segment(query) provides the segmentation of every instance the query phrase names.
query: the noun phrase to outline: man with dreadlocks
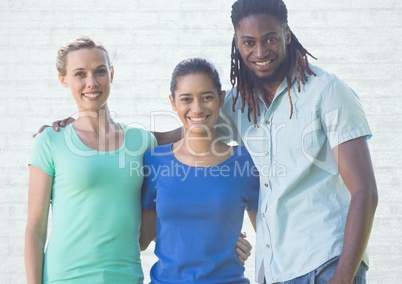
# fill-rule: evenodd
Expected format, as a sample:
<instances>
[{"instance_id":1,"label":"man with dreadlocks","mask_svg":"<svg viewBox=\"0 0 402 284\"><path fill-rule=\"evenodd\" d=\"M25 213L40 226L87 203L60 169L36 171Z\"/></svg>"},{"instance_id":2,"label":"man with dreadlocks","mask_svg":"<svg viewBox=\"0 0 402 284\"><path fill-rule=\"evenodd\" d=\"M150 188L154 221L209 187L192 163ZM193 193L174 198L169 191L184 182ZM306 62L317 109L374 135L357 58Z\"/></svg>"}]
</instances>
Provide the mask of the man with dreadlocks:
<instances>
[{"instance_id":1,"label":"man with dreadlocks","mask_svg":"<svg viewBox=\"0 0 402 284\"><path fill-rule=\"evenodd\" d=\"M365 252L369 237L378 200L376 184L366 139L372 135L357 95L349 87L334 75L309 64L307 56L314 58L300 43L288 25L286 7L282 0L237 0L232 7L232 21L235 32L232 45L231 76L232 89L226 97L225 104L221 111L222 126L217 131L223 139L236 141L246 146L260 172L260 183L259 212L257 218L256 278L258 283L332 283L364 283L368 262ZM159 145L178 141L181 137L181 129L165 133L155 133ZM52 125L57 131L59 121Z\"/></svg>"},{"instance_id":2,"label":"man with dreadlocks","mask_svg":"<svg viewBox=\"0 0 402 284\"><path fill-rule=\"evenodd\" d=\"M221 135L245 144L260 172L260 189L259 212L257 220L256 277L258 283L364 283L368 262L365 250L370 234L378 198L374 174L366 140L371 134L364 112L356 94L336 76L309 64L307 56L314 58L300 43L288 25L286 7L282 0L238 0L233 4L231 17L234 28L231 59L231 75L232 91L228 94L221 115L225 126L220 129Z\"/></svg>"}]
</instances>

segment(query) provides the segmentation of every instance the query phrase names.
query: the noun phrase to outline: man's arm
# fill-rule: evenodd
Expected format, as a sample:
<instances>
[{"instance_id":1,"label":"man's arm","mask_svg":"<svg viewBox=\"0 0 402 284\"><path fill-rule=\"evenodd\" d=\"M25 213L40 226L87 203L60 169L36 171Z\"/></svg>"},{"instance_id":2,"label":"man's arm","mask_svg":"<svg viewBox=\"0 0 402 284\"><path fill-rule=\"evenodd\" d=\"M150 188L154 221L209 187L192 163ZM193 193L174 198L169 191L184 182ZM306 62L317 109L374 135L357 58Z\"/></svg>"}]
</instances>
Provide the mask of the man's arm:
<instances>
[{"instance_id":1,"label":"man's arm","mask_svg":"<svg viewBox=\"0 0 402 284\"><path fill-rule=\"evenodd\" d=\"M246 240L246 233L241 233L236 244L236 252L238 256L239 261L244 265L247 260L251 254L252 247L250 243ZM257 211L247 211L250 221L254 229L255 232L256 230L256 219Z\"/></svg>"},{"instance_id":2,"label":"man's arm","mask_svg":"<svg viewBox=\"0 0 402 284\"><path fill-rule=\"evenodd\" d=\"M181 127L171 131L165 132L153 132L151 131L156 138L158 143L158 145L165 145L167 144L176 142L180 140L183 136L183 128ZM55 121L52 124L53 129L57 132L60 130L60 127L64 127L71 123L75 121L75 119L71 117L69 117L64 119ZM37 133L33 134L34 138L37 134L42 132L45 128L50 127L49 125L44 125L39 128L39 129Z\"/></svg>"},{"instance_id":3,"label":"man's arm","mask_svg":"<svg viewBox=\"0 0 402 284\"><path fill-rule=\"evenodd\" d=\"M167 144L176 142L183 138L183 128L181 127L178 128L171 131L165 132L152 132L155 137L156 137L158 144L159 145L165 145Z\"/></svg>"},{"instance_id":4,"label":"man's arm","mask_svg":"<svg viewBox=\"0 0 402 284\"><path fill-rule=\"evenodd\" d=\"M53 127L53 128L57 133L60 129L60 127L65 127L69 124L75 121L76 120L72 117L69 117L64 119L55 121L52 124L52 126L46 125L42 125L39 129L37 133L33 134L33 137L36 137L36 135L42 132L43 132L44 129L48 127Z\"/></svg>"},{"instance_id":5,"label":"man's arm","mask_svg":"<svg viewBox=\"0 0 402 284\"><path fill-rule=\"evenodd\" d=\"M328 284L343 283L348 283L352 284L354 276L360 264L368 242L378 201L377 188L366 137L359 137L336 146L333 150L340 174L351 195L351 200L346 222L343 248L334 277Z\"/></svg>"}]
</instances>

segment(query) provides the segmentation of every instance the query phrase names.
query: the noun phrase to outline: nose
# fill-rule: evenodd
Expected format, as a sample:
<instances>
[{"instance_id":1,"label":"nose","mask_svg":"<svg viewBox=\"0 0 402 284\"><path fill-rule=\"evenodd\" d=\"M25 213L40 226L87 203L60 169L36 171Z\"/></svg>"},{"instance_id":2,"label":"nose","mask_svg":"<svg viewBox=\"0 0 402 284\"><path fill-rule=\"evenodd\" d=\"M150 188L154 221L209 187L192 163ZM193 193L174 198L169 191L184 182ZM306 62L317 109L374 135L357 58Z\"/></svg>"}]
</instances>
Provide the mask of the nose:
<instances>
[{"instance_id":1,"label":"nose","mask_svg":"<svg viewBox=\"0 0 402 284\"><path fill-rule=\"evenodd\" d=\"M192 107L192 112L198 114L203 112L204 111L204 107L201 101L199 100L194 100Z\"/></svg>"},{"instance_id":2,"label":"nose","mask_svg":"<svg viewBox=\"0 0 402 284\"><path fill-rule=\"evenodd\" d=\"M259 58L264 58L269 52L269 50L264 44L260 43L258 44L257 44L254 51L255 55Z\"/></svg>"},{"instance_id":3,"label":"nose","mask_svg":"<svg viewBox=\"0 0 402 284\"><path fill-rule=\"evenodd\" d=\"M86 81L87 88L90 88L97 87L99 84L97 80L96 76L92 75L93 74L88 74L87 79L87 83Z\"/></svg>"}]
</instances>

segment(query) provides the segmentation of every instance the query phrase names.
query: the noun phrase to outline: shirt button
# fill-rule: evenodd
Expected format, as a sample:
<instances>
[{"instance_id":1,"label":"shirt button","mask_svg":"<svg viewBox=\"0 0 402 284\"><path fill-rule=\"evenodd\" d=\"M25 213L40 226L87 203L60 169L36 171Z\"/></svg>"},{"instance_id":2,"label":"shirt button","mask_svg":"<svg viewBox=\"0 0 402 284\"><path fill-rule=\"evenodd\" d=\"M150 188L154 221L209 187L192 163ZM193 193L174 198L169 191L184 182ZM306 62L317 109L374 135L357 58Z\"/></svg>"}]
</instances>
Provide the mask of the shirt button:
<instances>
[{"instance_id":1,"label":"shirt button","mask_svg":"<svg viewBox=\"0 0 402 284\"><path fill-rule=\"evenodd\" d=\"M269 156L269 152L267 152L269 151L265 152L265 156Z\"/></svg>"},{"instance_id":2,"label":"shirt button","mask_svg":"<svg viewBox=\"0 0 402 284\"><path fill-rule=\"evenodd\" d=\"M265 213L262 213L262 217L265 218Z\"/></svg>"},{"instance_id":3,"label":"shirt button","mask_svg":"<svg viewBox=\"0 0 402 284\"><path fill-rule=\"evenodd\" d=\"M268 125L270 124L270 121L268 120L267 119L265 123Z\"/></svg>"},{"instance_id":4,"label":"shirt button","mask_svg":"<svg viewBox=\"0 0 402 284\"><path fill-rule=\"evenodd\" d=\"M267 187L269 186L268 183L265 183L264 186Z\"/></svg>"},{"instance_id":5,"label":"shirt button","mask_svg":"<svg viewBox=\"0 0 402 284\"><path fill-rule=\"evenodd\" d=\"M266 244L266 248L270 248L270 245L268 244Z\"/></svg>"}]
</instances>

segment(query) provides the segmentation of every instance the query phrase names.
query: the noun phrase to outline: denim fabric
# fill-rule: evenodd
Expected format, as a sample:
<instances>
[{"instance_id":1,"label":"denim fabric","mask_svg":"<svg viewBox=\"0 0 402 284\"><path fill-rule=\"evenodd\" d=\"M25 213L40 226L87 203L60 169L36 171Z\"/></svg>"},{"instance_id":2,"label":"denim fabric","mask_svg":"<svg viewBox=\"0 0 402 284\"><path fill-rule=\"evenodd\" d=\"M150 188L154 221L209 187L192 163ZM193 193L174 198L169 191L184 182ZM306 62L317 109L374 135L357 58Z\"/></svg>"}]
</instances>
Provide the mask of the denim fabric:
<instances>
[{"instance_id":1,"label":"denim fabric","mask_svg":"<svg viewBox=\"0 0 402 284\"><path fill-rule=\"evenodd\" d=\"M282 282L278 282L275 284L324 284L330 281L334 274L338 264L339 256L330 260L319 267L313 271L305 275L288 281ZM358 270L354 279L353 284L366 284L366 272L368 268L366 264L362 262L358 269Z\"/></svg>"}]
</instances>

